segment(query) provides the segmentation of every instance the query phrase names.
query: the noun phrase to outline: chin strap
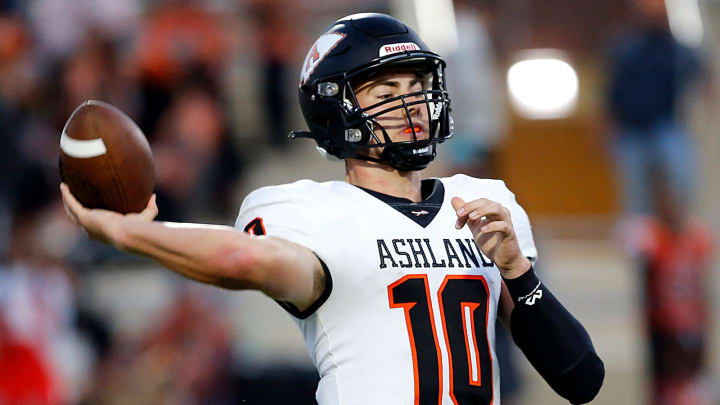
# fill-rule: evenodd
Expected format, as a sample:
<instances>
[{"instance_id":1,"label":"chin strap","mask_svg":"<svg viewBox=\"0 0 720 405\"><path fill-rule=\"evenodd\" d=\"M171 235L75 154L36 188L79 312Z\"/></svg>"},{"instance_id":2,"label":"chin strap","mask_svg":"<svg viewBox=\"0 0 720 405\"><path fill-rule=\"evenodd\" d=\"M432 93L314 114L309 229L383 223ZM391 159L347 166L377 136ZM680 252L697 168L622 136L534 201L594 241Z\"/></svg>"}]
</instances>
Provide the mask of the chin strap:
<instances>
[{"instance_id":1,"label":"chin strap","mask_svg":"<svg viewBox=\"0 0 720 405\"><path fill-rule=\"evenodd\" d=\"M435 144L431 143L418 148L418 145L386 146L381 154L380 159L395 168L401 171L415 171L425 169L435 157ZM428 148L428 151L423 153L416 153L417 149Z\"/></svg>"},{"instance_id":2,"label":"chin strap","mask_svg":"<svg viewBox=\"0 0 720 405\"><path fill-rule=\"evenodd\" d=\"M404 145L400 146L394 145L385 146L380 158L376 158L358 153L349 157L357 159L391 166L399 171L418 171L426 168L435 156L435 143L429 143L423 147L431 148L427 153L415 154L414 151L418 149L418 145ZM292 131L288 136L289 139L307 138L315 140L321 148L326 149L320 143L318 138L311 131Z\"/></svg>"},{"instance_id":3,"label":"chin strap","mask_svg":"<svg viewBox=\"0 0 720 405\"><path fill-rule=\"evenodd\" d=\"M430 145L433 150L430 154L413 155L401 152L398 147L386 146L379 159L365 155L359 154L352 156L352 158L381 164L388 165L399 171L416 171L425 169L434 158L434 145ZM412 148L406 148L411 151L408 153L412 153Z\"/></svg>"}]
</instances>

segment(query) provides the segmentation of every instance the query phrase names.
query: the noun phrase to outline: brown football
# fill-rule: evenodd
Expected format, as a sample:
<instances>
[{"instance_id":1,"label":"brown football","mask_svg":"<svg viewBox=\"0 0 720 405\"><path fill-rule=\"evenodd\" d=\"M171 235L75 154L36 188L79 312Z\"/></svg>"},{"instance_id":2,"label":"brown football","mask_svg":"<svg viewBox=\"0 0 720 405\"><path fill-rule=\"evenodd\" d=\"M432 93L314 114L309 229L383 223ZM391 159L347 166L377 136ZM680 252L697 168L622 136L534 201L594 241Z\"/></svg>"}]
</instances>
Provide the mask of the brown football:
<instances>
[{"instance_id":1,"label":"brown football","mask_svg":"<svg viewBox=\"0 0 720 405\"><path fill-rule=\"evenodd\" d=\"M66 123L61 135L59 165L61 178L69 187L74 196L87 208L102 208L122 213L139 212L144 209L153 192L155 180L155 172L151 149L147 140L138 126L124 113L110 104L94 100L89 100L80 105L71 115Z\"/></svg>"}]
</instances>

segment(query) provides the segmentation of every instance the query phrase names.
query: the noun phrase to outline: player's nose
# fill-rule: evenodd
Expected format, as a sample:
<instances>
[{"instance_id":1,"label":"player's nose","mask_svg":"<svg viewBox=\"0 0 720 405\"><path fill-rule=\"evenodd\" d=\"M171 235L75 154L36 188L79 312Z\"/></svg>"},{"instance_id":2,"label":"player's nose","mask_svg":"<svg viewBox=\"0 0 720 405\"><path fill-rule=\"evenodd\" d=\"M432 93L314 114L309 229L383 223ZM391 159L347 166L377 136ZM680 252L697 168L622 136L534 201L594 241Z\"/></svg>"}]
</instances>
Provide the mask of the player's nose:
<instances>
[{"instance_id":1,"label":"player's nose","mask_svg":"<svg viewBox=\"0 0 720 405\"><path fill-rule=\"evenodd\" d=\"M412 117L416 117L423 116L425 112L425 105L422 101L422 96L415 95L407 98L406 103L408 104L407 113Z\"/></svg>"}]
</instances>

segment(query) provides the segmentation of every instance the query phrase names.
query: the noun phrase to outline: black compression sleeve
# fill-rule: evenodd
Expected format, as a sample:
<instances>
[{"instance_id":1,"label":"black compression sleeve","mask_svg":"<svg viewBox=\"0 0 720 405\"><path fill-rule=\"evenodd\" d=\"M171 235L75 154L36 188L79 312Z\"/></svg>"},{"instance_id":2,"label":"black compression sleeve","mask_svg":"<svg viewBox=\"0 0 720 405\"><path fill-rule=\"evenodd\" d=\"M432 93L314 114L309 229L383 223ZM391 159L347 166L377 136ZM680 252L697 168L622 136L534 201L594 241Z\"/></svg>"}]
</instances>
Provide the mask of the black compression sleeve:
<instances>
[{"instance_id":1,"label":"black compression sleeve","mask_svg":"<svg viewBox=\"0 0 720 405\"><path fill-rule=\"evenodd\" d=\"M504 280L515 305L511 317L511 330L514 341L523 352L532 365L556 392L574 404L583 404L591 401L600 390L604 377L604 365L596 353L588 334L581 324L572 316L537 277L532 267L528 272L517 278Z\"/></svg>"}]
</instances>

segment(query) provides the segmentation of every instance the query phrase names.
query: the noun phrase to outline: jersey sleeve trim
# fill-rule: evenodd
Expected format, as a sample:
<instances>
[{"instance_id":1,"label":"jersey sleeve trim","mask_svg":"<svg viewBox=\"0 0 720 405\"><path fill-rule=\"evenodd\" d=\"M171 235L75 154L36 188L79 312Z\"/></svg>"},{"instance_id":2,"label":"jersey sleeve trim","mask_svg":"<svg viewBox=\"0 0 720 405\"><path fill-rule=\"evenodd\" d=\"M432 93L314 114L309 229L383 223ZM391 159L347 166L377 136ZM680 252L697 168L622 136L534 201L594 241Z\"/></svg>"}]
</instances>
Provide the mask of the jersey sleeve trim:
<instances>
[{"instance_id":1,"label":"jersey sleeve trim","mask_svg":"<svg viewBox=\"0 0 720 405\"><path fill-rule=\"evenodd\" d=\"M299 319L306 319L317 311L328 299L333 289L333 283L331 274L325 262L316 254L315 254L323 269L325 276L325 283L323 291L319 298L303 311L301 311L293 304L289 302L276 300L277 303L284 309L293 316Z\"/></svg>"}]
</instances>

